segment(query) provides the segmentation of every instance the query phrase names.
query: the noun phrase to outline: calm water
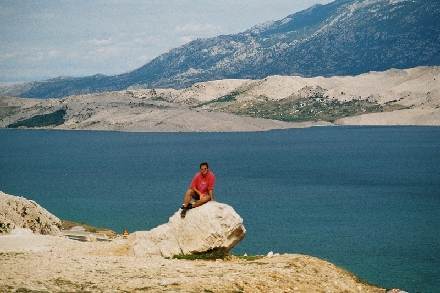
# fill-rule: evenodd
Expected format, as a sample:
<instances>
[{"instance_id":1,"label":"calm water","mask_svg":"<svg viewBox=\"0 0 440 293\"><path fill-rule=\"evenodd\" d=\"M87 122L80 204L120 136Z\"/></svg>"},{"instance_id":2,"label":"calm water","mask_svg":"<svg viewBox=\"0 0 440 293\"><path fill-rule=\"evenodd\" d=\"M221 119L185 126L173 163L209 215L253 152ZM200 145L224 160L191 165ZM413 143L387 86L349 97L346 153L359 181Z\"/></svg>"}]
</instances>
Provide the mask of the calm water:
<instances>
[{"instance_id":1,"label":"calm water","mask_svg":"<svg viewBox=\"0 0 440 293\"><path fill-rule=\"evenodd\" d=\"M185 192L201 161L208 161L217 178L215 192L217 201L231 205L244 220L248 235L232 251L236 254L299 253L311 255L330 261L351 271L364 280L382 286L400 288L410 292L440 292L440 127L316 127L316 128L250 133L130 133L108 132L0 130L0 191L32 199L60 218L84 222L118 231L149 230L164 222L179 209Z\"/></svg>"}]
</instances>

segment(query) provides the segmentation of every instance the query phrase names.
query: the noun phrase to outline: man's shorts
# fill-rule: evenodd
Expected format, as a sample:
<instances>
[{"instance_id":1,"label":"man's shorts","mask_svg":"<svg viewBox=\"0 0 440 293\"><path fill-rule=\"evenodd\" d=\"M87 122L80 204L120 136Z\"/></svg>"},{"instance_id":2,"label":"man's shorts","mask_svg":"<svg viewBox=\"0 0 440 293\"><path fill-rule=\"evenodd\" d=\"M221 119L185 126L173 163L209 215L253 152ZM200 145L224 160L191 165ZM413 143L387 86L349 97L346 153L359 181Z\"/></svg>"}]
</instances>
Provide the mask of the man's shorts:
<instances>
[{"instance_id":1,"label":"man's shorts","mask_svg":"<svg viewBox=\"0 0 440 293\"><path fill-rule=\"evenodd\" d=\"M190 196L195 200L199 200L200 198L201 197L197 194L195 195ZM205 195L210 197L211 200L211 198L209 194Z\"/></svg>"}]
</instances>

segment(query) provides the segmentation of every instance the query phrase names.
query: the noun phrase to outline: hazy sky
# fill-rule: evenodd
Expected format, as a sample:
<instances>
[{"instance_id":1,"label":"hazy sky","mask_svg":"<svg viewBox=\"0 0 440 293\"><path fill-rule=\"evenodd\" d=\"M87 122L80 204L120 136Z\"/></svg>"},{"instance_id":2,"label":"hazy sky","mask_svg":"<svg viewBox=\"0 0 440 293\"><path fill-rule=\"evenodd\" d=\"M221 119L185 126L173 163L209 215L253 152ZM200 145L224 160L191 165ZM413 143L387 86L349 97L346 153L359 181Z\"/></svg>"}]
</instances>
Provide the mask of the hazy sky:
<instances>
[{"instance_id":1,"label":"hazy sky","mask_svg":"<svg viewBox=\"0 0 440 293\"><path fill-rule=\"evenodd\" d=\"M203 0L55 0L37 1L33 0L0 0L0 82L37 80L55 77L62 75L77 76L93 75L100 73L108 75L123 73L140 67L152 59L167 51L197 38L206 38L241 32L263 22L280 19L316 4L326 4L333 0L221 0L217 1Z\"/></svg>"}]
</instances>

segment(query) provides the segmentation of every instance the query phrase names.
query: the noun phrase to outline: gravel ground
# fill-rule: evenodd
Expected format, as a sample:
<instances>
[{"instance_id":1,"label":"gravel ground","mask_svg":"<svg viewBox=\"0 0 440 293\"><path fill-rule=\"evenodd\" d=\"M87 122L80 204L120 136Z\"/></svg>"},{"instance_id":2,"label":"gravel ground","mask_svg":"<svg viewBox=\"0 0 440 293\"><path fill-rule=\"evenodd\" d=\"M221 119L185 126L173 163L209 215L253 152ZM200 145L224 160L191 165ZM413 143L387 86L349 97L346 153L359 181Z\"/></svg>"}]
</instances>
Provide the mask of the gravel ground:
<instances>
[{"instance_id":1,"label":"gravel ground","mask_svg":"<svg viewBox=\"0 0 440 293\"><path fill-rule=\"evenodd\" d=\"M257 260L249 261L233 256L226 260L207 261L203 260L192 261L188 260L166 259L160 257L150 258L139 258L127 256L129 248L126 239L120 237L108 242L80 242L56 236L28 235L0 235L0 292L232 292L385 292L385 290L366 284L350 273L328 262L307 255L288 254L267 256Z\"/></svg>"}]
</instances>

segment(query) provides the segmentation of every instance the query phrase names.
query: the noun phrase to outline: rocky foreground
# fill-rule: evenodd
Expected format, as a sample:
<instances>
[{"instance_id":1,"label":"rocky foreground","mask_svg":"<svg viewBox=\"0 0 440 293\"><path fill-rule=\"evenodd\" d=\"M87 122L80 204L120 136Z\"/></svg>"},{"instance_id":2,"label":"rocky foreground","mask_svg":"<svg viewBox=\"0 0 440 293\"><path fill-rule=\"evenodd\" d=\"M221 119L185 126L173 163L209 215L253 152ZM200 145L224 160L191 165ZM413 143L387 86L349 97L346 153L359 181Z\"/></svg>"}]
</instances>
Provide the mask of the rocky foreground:
<instances>
[{"instance_id":1,"label":"rocky foreground","mask_svg":"<svg viewBox=\"0 0 440 293\"><path fill-rule=\"evenodd\" d=\"M100 241L95 237L89 237L87 243L66 238L59 219L32 201L0 192L0 247L0 292L215 292L374 292L386 292L386 290L366 283L349 272L326 261L310 256L294 254L271 254L251 260L232 255L216 260L186 260L173 258L174 253L201 252L220 247L229 250L243 238L246 232L242 224L242 220L229 205L211 202L189 211L185 219L181 219L178 211L171 217L169 222L149 231L140 231L124 236L120 235L108 241Z\"/></svg>"},{"instance_id":2,"label":"rocky foreground","mask_svg":"<svg viewBox=\"0 0 440 293\"><path fill-rule=\"evenodd\" d=\"M350 273L330 263L310 256L291 254L272 256L249 262L232 256L229 260L213 261L167 259L159 257L129 257L124 246L125 239L120 237L110 242L80 242L54 236L31 235L31 236L17 235L0 236L0 281L0 292L232 292L385 292L385 290L366 284Z\"/></svg>"}]
</instances>

